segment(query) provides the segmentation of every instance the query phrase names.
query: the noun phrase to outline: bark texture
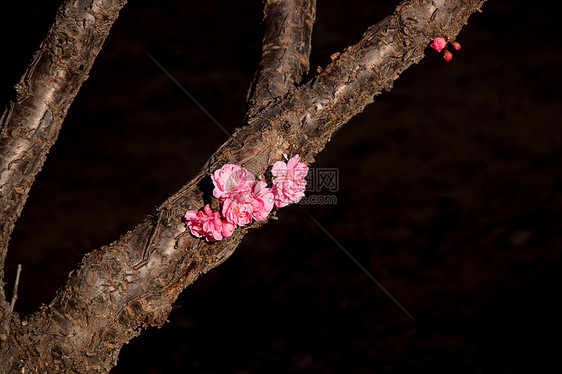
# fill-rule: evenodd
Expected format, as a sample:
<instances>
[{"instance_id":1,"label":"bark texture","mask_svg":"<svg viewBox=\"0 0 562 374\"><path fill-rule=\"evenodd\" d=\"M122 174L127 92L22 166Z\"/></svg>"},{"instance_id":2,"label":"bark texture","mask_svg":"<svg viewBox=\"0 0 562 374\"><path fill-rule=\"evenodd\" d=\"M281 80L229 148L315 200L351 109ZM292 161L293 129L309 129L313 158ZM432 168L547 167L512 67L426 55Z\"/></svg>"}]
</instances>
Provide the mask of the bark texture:
<instances>
[{"instance_id":1,"label":"bark texture","mask_svg":"<svg viewBox=\"0 0 562 374\"><path fill-rule=\"evenodd\" d=\"M15 89L17 93L16 98L10 102L0 119L0 283L3 278L3 267L10 235L25 203L29 191L37 173L41 168L51 146L56 140L63 120L82 83L86 80L95 59L108 35L110 29L120 10L125 4L126 0L90 0L72 1L68 0L63 3L59 9L54 23Z\"/></svg>"},{"instance_id":2,"label":"bark texture","mask_svg":"<svg viewBox=\"0 0 562 374\"><path fill-rule=\"evenodd\" d=\"M271 94L269 105L256 111L210 159L198 175L159 207L156 215L149 217L134 229L115 242L85 256L80 267L70 275L66 285L60 289L52 303L20 323L13 321L5 353L7 358L0 365L3 372L59 372L75 373L106 372L115 364L121 347L147 326L160 326L166 321L172 305L182 290L202 274L219 265L231 255L246 233L264 222L237 229L231 238L211 244L190 235L181 219L187 209L199 209L206 203L212 203L210 173L228 163L240 164L259 176L266 173L270 165L288 155L300 154L303 160L310 163L342 125L372 102L375 96L392 87L394 81L405 69L421 60L429 43L438 35L454 39L471 14L480 9L485 0L471 1L417 1L402 2L393 14L367 30L361 40L337 56L325 70L305 85L295 88L290 84L284 88L287 94ZM260 74L267 86L279 81L277 74ZM253 108L259 108L261 101L252 101ZM301 75L291 68L292 77Z\"/></svg>"},{"instance_id":3,"label":"bark texture","mask_svg":"<svg viewBox=\"0 0 562 374\"><path fill-rule=\"evenodd\" d=\"M268 0L265 5L263 22L265 29L264 37L262 43L262 57L258 73L251 92L247 117L250 117L275 99L282 96L301 82L303 75L309 71L309 57L311 49L311 40L316 11L316 0Z\"/></svg>"},{"instance_id":4,"label":"bark texture","mask_svg":"<svg viewBox=\"0 0 562 374\"><path fill-rule=\"evenodd\" d=\"M0 350L9 349L10 319L17 323L18 317L10 309L4 293L4 264L7 253L8 242L16 221L22 210L35 177L41 168L50 148L57 138L63 120L82 83L86 80L95 58L99 52L119 11L126 4L125 0L91 0L87 1L65 1L59 9L54 23L15 89L17 94L15 99L9 102L6 109L0 118ZM7 361L11 361L11 356L7 355ZM0 368L6 363L2 362Z\"/></svg>"}]
</instances>

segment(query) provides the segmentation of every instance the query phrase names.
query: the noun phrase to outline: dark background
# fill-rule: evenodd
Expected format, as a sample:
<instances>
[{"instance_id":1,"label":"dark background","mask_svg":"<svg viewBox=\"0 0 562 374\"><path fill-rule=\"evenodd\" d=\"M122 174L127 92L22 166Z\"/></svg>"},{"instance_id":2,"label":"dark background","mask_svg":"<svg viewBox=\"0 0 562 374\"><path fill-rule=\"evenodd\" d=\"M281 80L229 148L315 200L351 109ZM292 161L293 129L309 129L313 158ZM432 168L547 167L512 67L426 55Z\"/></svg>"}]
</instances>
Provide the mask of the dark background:
<instances>
[{"instance_id":1,"label":"dark background","mask_svg":"<svg viewBox=\"0 0 562 374\"><path fill-rule=\"evenodd\" d=\"M562 150L561 115L562 55L559 7L551 7L549 2L490 0L458 35L462 48L448 64L435 51L400 77L392 91L381 96L334 137L312 166L339 169L337 205L292 206L279 211L280 220L250 234L226 263L202 277L182 294L165 327L150 330L123 348L115 373L332 373L456 373L539 372L560 370L562 255ZM26 315L49 301L84 254L114 240L137 223L189 179L228 137L147 57L149 52L230 132L241 122L246 94L259 59L261 0L140 1L126 5L68 116L61 134L34 186L12 239L6 268L9 296L18 262L23 265L16 311ZM58 1L11 1L0 13L0 98L5 102L54 18ZM320 0L313 39L312 70L328 64L330 55L359 40L363 31L393 11L396 1ZM419 322L415 323L305 215L308 210Z\"/></svg>"}]
</instances>

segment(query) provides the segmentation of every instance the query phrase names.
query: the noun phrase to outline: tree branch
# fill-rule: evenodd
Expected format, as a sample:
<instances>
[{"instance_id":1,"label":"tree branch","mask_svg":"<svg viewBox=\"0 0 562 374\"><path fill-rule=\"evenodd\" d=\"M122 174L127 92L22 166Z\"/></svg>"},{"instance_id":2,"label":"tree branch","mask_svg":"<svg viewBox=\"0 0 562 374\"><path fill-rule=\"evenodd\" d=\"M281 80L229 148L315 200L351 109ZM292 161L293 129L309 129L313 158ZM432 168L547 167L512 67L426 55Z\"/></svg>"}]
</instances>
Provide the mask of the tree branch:
<instances>
[{"instance_id":1,"label":"tree branch","mask_svg":"<svg viewBox=\"0 0 562 374\"><path fill-rule=\"evenodd\" d=\"M22 210L35 177L41 168L52 144L56 141L63 120L82 83L87 79L89 71L107 36L112 25L126 1L122 0L93 0L79 1L65 0L58 10L55 22L16 87L17 97L9 103L0 120L0 304L4 303L5 297L3 284L4 272L4 263L7 253L8 242L16 221ZM0 320L3 312L0 305Z\"/></svg>"},{"instance_id":2,"label":"tree branch","mask_svg":"<svg viewBox=\"0 0 562 374\"><path fill-rule=\"evenodd\" d=\"M75 271L50 305L31 316L20 326L12 326L18 332L10 337L10 347L18 354L3 367L19 373L24 365L27 371L58 372L105 372L115 364L122 345L140 333L140 328L146 326L160 326L166 321L172 305L182 290L202 274L219 265L231 255L246 233L262 223L237 229L232 237L211 245L190 235L180 219L187 209L199 209L210 199L211 190L209 174L227 163L239 164L260 175L284 154L299 154L309 164L342 125L372 102L375 96L392 87L393 82L406 68L420 61L429 42L438 35L454 39L471 14L480 8L485 0L411 1L400 3L393 15L367 30L361 41L346 50L312 81L267 107L236 132L211 158L197 176L159 207L156 216L150 217L117 241L85 256L79 269Z\"/></svg>"},{"instance_id":3,"label":"tree branch","mask_svg":"<svg viewBox=\"0 0 562 374\"><path fill-rule=\"evenodd\" d=\"M265 32L262 44L262 57L256 79L250 92L249 108L246 114L247 118L251 117L277 98L283 96L301 82L303 75L307 73L309 68L309 59L313 26L315 21L316 5L316 0L267 0L264 9L263 23L265 28Z\"/></svg>"}]
</instances>

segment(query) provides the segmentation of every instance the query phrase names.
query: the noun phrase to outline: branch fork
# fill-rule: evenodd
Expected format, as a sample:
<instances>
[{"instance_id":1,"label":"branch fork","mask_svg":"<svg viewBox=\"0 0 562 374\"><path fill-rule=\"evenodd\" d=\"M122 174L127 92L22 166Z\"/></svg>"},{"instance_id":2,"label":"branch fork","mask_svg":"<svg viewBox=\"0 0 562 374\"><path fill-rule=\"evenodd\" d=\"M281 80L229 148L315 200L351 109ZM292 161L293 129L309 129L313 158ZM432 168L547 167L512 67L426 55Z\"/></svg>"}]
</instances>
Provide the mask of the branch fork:
<instances>
[{"instance_id":1,"label":"branch fork","mask_svg":"<svg viewBox=\"0 0 562 374\"><path fill-rule=\"evenodd\" d=\"M0 362L0 372L106 372L115 365L121 347L147 326L160 326L165 322L178 295L201 275L224 262L234 251L247 232L263 223L237 228L231 237L211 245L190 235L181 219L187 210L197 210L205 205L200 181L227 163L240 165L257 175L265 173L268 166L288 155L298 154L309 164L342 125L359 113L384 90L390 90L395 79L408 67L419 62L431 40L446 34L453 41L471 14L479 10L485 0L455 0L449 1L407 0L400 3L393 14L367 30L359 42L334 55L330 64L310 81L301 84L303 75L308 71L311 37L315 16L316 0L266 0L264 12L265 33L260 67L250 92L244 126L239 128L214 154L195 177L159 207L155 216L148 217L135 228L116 241L85 256L79 268L72 272L65 286L60 289L52 303L29 316L21 323L6 301L3 288L0 287L0 346L7 358ZM0 202L2 223L0 234L0 280L7 250L8 238L19 215L32 182L57 134L67 109L76 95L124 1L93 0L79 2L85 10L76 9L74 1L66 0L52 29L37 55L62 53L62 60L77 43L58 44L53 38L59 33L81 37L92 24L103 31L83 41L83 58L79 64L57 65L58 79L54 81L47 59L36 58L20 82L22 94L39 86L29 82L40 81L45 88L41 96L31 92L12 103L1 119L0 155L2 160L15 160L0 167ZM13 156L23 143L26 151L19 156ZM47 95L50 99L46 105L34 101L46 100Z\"/></svg>"}]
</instances>

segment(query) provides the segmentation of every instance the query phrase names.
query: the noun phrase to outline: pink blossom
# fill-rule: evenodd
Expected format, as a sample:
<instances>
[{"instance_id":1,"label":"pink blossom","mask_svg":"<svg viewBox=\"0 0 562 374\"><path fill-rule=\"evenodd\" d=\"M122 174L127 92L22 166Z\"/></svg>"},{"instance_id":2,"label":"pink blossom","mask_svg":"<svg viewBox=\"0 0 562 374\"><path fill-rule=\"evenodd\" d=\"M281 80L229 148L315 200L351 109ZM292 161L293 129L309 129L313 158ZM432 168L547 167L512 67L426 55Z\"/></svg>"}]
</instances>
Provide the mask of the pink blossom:
<instances>
[{"instance_id":1,"label":"pink blossom","mask_svg":"<svg viewBox=\"0 0 562 374\"><path fill-rule=\"evenodd\" d=\"M430 45L430 47L437 51L437 52L441 52L445 47L447 43L445 39L442 37L438 37L434 39Z\"/></svg>"},{"instance_id":2,"label":"pink blossom","mask_svg":"<svg viewBox=\"0 0 562 374\"><path fill-rule=\"evenodd\" d=\"M229 222L222 220L222 229L221 233L224 239L225 238L230 237L233 233L236 227L235 225Z\"/></svg>"},{"instance_id":3,"label":"pink blossom","mask_svg":"<svg viewBox=\"0 0 562 374\"><path fill-rule=\"evenodd\" d=\"M456 42L453 42L452 44L455 50L460 50L461 48L461 47L460 43Z\"/></svg>"},{"instance_id":4,"label":"pink blossom","mask_svg":"<svg viewBox=\"0 0 562 374\"><path fill-rule=\"evenodd\" d=\"M272 190L268 188L266 182L257 182L254 187L252 196L253 200L252 204L253 208L252 216L256 221L260 221L265 220L273 208L274 202L274 198Z\"/></svg>"},{"instance_id":5,"label":"pink blossom","mask_svg":"<svg viewBox=\"0 0 562 374\"><path fill-rule=\"evenodd\" d=\"M273 166L271 171L274 177L272 191L274 195L275 207L281 208L292 203L296 203L303 197L306 186L306 182L305 178L308 172L308 168L306 163L299 162L300 156L296 155L286 163L282 161L277 161Z\"/></svg>"},{"instance_id":6,"label":"pink blossom","mask_svg":"<svg viewBox=\"0 0 562 374\"><path fill-rule=\"evenodd\" d=\"M253 201L250 194L240 194L238 195L233 195L223 201L222 213L226 220L231 223L239 226L243 226L252 223L252 214L254 210Z\"/></svg>"},{"instance_id":7,"label":"pink blossom","mask_svg":"<svg viewBox=\"0 0 562 374\"><path fill-rule=\"evenodd\" d=\"M214 185L213 196L222 200L226 199L233 195L250 192L255 182L255 177L251 172L237 165L231 164L225 164L222 168L215 171L211 176Z\"/></svg>"},{"instance_id":8,"label":"pink blossom","mask_svg":"<svg viewBox=\"0 0 562 374\"><path fill-rule=\"evenodd\" d=\"M446 62L450 62L451 61L453 56L451 52L447 50L445 50L443 57L444 58Z\"/></svg>"},{"instance_id":9,"label":"pink blossom","mask_svg":"<svg viewBox=\"0 0 562 374\"><path fill-rule=\"evenodd\" d=\"M223 201L222 213L228 222L241 226L243 226L251 223L253 218L258 221L265 220L273 208L274 200L272 192L265 182L257 182L250 193L233 194L228 198Z\"/></svg>"},{"instance_id":10,"label":"pink blossom","mask_svg":"<svg viewBox=\"0 0 562 374\"><path fill-rule=\"evenodd\" d=\"M184 217L187 226L192 234L197 237L204 237L207 241L212 242L221 240L232 235L235 227L232 223L222 220L218 212L213 212L209 205L207 204L202 211L197 212L192 210L187 211Z\"/></svg>"}]
</instances>

